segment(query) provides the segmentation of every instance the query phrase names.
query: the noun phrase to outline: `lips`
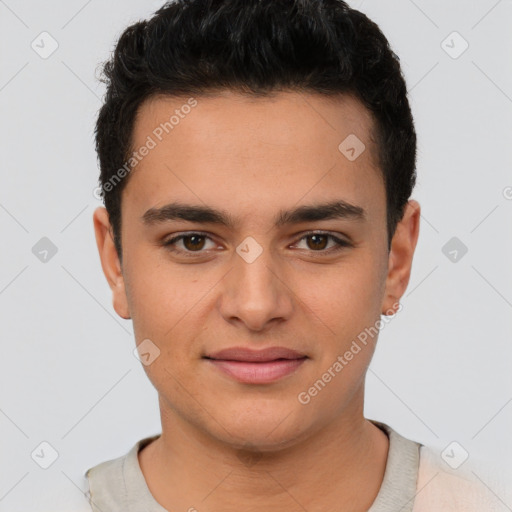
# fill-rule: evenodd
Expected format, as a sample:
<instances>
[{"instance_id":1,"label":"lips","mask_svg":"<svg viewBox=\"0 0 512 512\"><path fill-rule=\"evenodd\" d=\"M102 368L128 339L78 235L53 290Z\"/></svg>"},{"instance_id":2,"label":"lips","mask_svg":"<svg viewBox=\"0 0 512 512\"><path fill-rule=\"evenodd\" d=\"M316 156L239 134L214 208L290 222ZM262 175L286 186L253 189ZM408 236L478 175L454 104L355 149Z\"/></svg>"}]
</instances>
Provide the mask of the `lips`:
<instances>
[{"instance_id":1,"label":"lips","mask_svg":"<svg viewBox=\"0 0 512 512\"><path fill-rule=\"evenodd\" d=\"M253 350L243 347L234 347L225 349L206 356L209 359L246 362L268 362L283 359L293 360L306 358L307 356L294 350L283 347L272 347L260 350Z\"/></svg>"},{"instance_id":2,"label":"lips","mask_svg":"<svg viewBox=\"0 0 512 512\"><path fill-rule=\"evenodd\" d=\"M261 350L252 350L242 347L232 347L234 348L225 349L204 357L207 361L225 375L241 383L248 384L269 384L296 372L309 357L296 351L282 347L272 347Z\"/></svg>"}]
</instances>

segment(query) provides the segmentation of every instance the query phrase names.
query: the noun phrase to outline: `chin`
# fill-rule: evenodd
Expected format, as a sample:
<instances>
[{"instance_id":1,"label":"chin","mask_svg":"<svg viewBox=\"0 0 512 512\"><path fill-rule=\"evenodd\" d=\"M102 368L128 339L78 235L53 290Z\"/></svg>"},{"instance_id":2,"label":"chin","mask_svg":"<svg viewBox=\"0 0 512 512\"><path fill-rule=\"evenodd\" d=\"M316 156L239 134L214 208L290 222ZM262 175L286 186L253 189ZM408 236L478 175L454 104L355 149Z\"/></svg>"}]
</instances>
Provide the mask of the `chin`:
<instances>
[{"instance_id":1,"label":"chin","mask_svg":"<svg viewBox=\"0 0 512 512\"><path fill-rule=\"evenodd\" d=\"M246 411L231 415L226 415L224 420L218 422L226 428L218 431L223 441L234 446L239 449L250 448L261 452L282 449L295 445L306 435L307 426L303 417L299 417L296 412L290 412L291 407L287 409L282 407L262 411L260 406L259 411Z\"/></svg>"}]
</instances>

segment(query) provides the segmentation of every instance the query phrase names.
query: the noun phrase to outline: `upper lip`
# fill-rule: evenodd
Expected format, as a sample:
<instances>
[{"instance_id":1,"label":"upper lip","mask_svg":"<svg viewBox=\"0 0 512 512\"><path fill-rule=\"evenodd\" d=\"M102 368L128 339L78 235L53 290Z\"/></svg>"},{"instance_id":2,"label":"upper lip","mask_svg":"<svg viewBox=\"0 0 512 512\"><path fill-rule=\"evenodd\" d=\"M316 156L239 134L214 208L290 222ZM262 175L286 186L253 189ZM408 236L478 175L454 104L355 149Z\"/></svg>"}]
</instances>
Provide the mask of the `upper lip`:
<instances>
[{"instance_id":1,"label":"upper lip","mask_svg":"<svg viewBox=\"0 0 512 512\"><path fill-rule=\"evenodd\" d=\"M210 354L204 357L211 359L252 362L264 362L273 361L279 359L299 359L307 357L306 355L291 349L276 346L260 350L254 350L243 347L235 347L229 348Z\"/></svg>"}]
</instances>

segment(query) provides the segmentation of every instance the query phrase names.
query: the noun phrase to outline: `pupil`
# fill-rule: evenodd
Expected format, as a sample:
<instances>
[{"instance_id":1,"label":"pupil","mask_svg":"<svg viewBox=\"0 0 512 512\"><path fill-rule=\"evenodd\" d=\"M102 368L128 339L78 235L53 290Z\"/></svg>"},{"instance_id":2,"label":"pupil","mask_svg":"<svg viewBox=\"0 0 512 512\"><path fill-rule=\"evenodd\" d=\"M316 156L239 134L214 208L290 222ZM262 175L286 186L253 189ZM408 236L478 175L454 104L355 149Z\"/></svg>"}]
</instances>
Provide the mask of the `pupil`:
<instances>
[{"instance_id":1,"label":"pupil","mask_svg":"<svg viewBox=\"0 0 512 512\"><path fill-rule=\"evenodd\" d=\"M320 248L324 248L325 244L326 235L311 235L311 238L318 241L318 238L322 238L324 239L324 243L323 245L322 243ZM318 244L319 243L315 242L314 243L317 247L315 248L318 248Z\"/></svg>"},{"instance_id":2,"label":"pupil","mask_svg":"<svg viewBox=\"0 0 512 512\"><path fill-rule=\"evenodd\" d=\"M199 243L198 245L197 241L199 238L199 240L203 238L202 236L193 235L186 237L185 241L186 240L188 241L192 240L196 240L195 244L194 242L185 245L191 245L191 247L186 247L189 248L199 248L197 247L202 245Z\"/></svg>"}]
</instances>

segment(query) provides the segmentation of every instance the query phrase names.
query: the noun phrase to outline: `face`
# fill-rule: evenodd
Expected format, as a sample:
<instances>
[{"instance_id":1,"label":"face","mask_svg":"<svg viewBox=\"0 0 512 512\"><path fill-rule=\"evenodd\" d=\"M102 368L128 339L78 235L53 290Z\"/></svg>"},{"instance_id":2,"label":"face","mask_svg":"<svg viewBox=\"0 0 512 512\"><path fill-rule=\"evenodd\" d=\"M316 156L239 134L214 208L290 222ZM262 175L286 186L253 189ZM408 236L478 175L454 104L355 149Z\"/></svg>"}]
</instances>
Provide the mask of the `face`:
<instances>
[{"instance_id":1,"label":"face","mask_svg":"<svg viewBox=\"0 0 512 512\"><path fill-rule=\"evenodd\" d=\"M370 135L373 118L357 100L348 96L331 98L282 91L271 98L248 98L230 91L215 96L190 98L155 97L142 105L134 128L133 147L153 146L131 172L122 196L122 267L115 251L105 209L95 211L95 230L103 268L113 292L115 310L124 318L132 318L137 345L144 341L147 375L159 393L162 416L180 422L236 447L249 442L263 450L289 446L336 422L355 422L362 414L364 379L378 336L369 336L363 344L361 334L376 325L385 311L391 315L407 285L418 232L419 204L410 201L388 255L384 182L375 162L376 146ZM275 346L298 352L290 359L270 363L211 361L216 352L235 347L257 351ZM172 128L165 124L174 113Z\"/></svg>"}]
</instances>

